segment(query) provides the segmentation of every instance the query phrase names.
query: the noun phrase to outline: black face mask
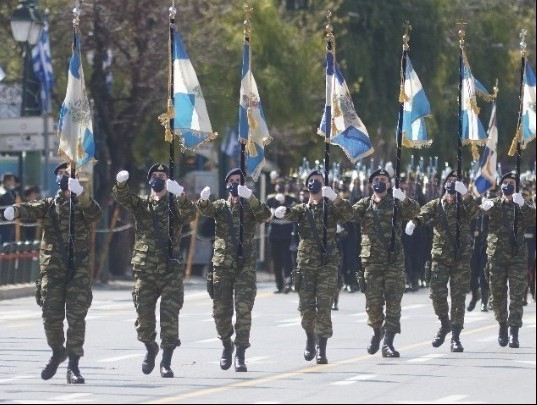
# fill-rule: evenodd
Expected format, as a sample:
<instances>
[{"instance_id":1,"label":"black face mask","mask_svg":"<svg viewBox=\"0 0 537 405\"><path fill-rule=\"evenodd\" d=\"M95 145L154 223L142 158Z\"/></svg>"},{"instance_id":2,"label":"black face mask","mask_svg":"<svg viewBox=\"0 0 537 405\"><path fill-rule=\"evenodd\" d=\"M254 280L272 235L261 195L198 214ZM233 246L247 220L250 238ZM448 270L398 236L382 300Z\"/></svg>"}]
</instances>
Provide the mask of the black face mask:
<instances>
[{"instance_id":1,"label":"black face mask","mask_svg":"<svg viewBox=\"0 0 537 405\"><path fill-rule=\"evenodd\" d=\"M165 180L161 179L163 178L156 177L155 178L151 178L149 182L150 187L156 192L160 192L164 189L165 185Z\"/></svg>"},{"instance_id":2,"label":"black face mask","mask_svg":"<svg viewBox=\"0 0 537 405\"><path fill-rule=\"evenodd\" d=\"M323 184L319 181L317 180L313 180L309 182L307 186L309 191L313 194L317 194L321 191L322 185Z\"/></svg>"},{"instance_id":3,"label":"black face mask","mask_svg":"<svg viewBox=\"0 0 537 405\"><path fill-rule=\"evenodd\" d=\"M67 191L68 189L68 181L69 177L65 175L58 175L56 178L56 182L62 191Z\"/></svg>"},{"instance_id":4,"label":"black face mask","mask_svg":"<svg viewBox=\"0 0 537 405\"><path fill-rule=\"evenodd\" d=\"M453 195L456 193L455 186L455 182L449 181L447 181L445 185L445 190L449 193L447 194Z\"/></svg>"},{"instance_id":5,"label":"black face mask","mask_svg":"<svg viewBox=\"0 0 537 405\"><path fill-rule=\"evenodd\" d=\"M374 182L372 187L374 191L380 194L386 191L387 185L386 187L386 183L380 182L376 182L375 184Z\"/></svg>"},{"instance_id":6,"label":"black face mask","mask_svg":"<svg viewBox=\"0 0 537 405\"><path fill-rule=\"evenodd\" d=\"M238 189L239 183L233 182L231 183L229 183L226 187L229 193L234 197L238 197Z\"/></svg>"},{"instance_id":7,"label":"black face mask","mask_svg":"<svg viewBox=\"0 0 537 405\"><path fill-rule=\"evenodd\" d=\"M513 194L515 190L515 186L512 184L503 184L501 188L502 192L505 196L509 196Z\"/></svg>"}]
</instances>

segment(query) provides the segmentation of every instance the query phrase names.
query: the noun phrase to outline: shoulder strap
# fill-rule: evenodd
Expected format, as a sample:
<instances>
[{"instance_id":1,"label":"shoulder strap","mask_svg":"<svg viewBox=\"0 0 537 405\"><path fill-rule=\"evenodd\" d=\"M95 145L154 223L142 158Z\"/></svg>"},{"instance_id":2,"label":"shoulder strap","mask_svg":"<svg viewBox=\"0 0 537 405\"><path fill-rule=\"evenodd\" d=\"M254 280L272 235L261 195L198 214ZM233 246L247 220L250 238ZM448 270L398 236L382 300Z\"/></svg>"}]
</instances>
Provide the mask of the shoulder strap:
<instances>
[{"instance_id":1,"label":"shoulder strap","mask_svg":"<svg viewBox=\"0 0 537 405\"><path fill-rule=\"evenodd\" d=\"M55 209L56 205L53 199L49 208L49 212L54 230L54 237L60 251L59 254L61 260L66 267L69 268L69 264L68 255L65 245L61 236L61 232L59 226L59 220Z\"/></svg>"},{"instance_id":2,"label":"shoulder strap","mask_svg":"<svg viewBox=\"0 0 537 405\"><path fill-rule=\"evenodd\" d=\"M234 226L231 212L227 204L228 203L224 203L224 207L223 212L227 222L230 229L232 242L235 252L238 252L238 248Z\"/></svg>"},{"instance_id":3,"label":"shoulder strap","mask_svg":"<svg viewBox=\"0 0 537 405\"><path fill-rule=\"evenodd\" d=\"M516 250L519 246L519 244L517 240L513 230L509 223L507 215L507 211L506 207L502 204L502 218L505 231L509 236L512 248ZM515 210L517 209L515 206Z\"/></svg>"},{"instance_id":4,"label":"shoulder strap","mask_svg":"<svg viewBox=\"0 0 537 405\"><path fill-rule=\"evenodd\" d=\"M442 201L440 198L438 207L440 211L440 215L442 220L442 223L446 231L447 236L449 241L452 245L453 249L455 253L457 252L457 248L454 240L450 230L446 212L442 203Z\"/></svg>"},{"instance_id":5,"label":"shoulder strap","mask_svg":"<svg viewBox=\"0 0 537 405\"><path fill-rule=\"evenodd\" d=\"M320 239L311 211L307 208L305 214L311 228L313 236L317 245L320 250L321 253L326 254L327 252L325 248Z\"/></svg>"},{"instance_id":6,"label":"shoulder strap","mask_svg":"<svg viewBox=\"0 0 537 405\"><path fill-rule=\"evenodd\" d=\"M158 221L152 205L152 203L149 196L147 197L147 201L149 208L150 212L151 210L152 219L154 230L155 235L158 242L158 246L164 256L165 257L169 259L168 251L165 245L165 241L163 240L162 235Z\"/></svg>"}]
</instances>

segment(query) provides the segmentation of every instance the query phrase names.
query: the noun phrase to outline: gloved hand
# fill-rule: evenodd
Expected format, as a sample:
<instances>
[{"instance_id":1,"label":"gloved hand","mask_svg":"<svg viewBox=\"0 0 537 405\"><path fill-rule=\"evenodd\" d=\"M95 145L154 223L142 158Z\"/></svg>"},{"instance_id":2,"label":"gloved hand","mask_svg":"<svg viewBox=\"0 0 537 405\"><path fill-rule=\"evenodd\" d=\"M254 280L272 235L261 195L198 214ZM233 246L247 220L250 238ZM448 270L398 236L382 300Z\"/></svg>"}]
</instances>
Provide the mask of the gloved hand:
<instances>
[{"instance_id":1,"label":"gloved hand","mask_svg":"<svg viewBox=\"0 0 537 405\"><path fill-rule=\"evenodd\" d=\"M464 183L459 181L456 181L455 184L455 191L462 195L463 197L466 193L467 195L468 190Z\"/></svg>"},{"instance_id":2,"label":"gloved hand","mask_svg":"<svg viewBox=\"0 0 537 405\"><path fill-rule=\"evenodd\" d=\"M126 182L129 178L129 172L125 170L121 170L123 171L118 172L116 176L116 179L117 183L121 183Z\"/></svg>"},{"instance_id":3,"label":"gloved hand","mask_svg":"<svg viewBox=\"0 0 537 405\"><path fill-rule=\"evenodd\" d=\"M280 204L284 204L285 202L285 195L281 193L277 193L275 196L275 198Z\"/></svg>"},{"instance_id":4,"label":"gloved hand","mask_svg":"<svg viewBox=\"0 0 537 405\"><path fill-rule=\"evenodd\" d=\"M206 186L200 193L200 198L202 201L206 201L209 199L211 192L211 191L210 187Z\"/></svg>"},{"instance_id":5,"label":"gloved hand","mask_svg":"<svg viewBox=\"0 0 537 405\"><path fill-rule=\"evenodd\" d=\"M393 197L401 201L403 201L406 199L406 195L404 191L399 188L394 188L393 191Z\"/></svg>"},{"instance_id":6,"label":"gloved hand","mask_svg":"<svg viewBox=\"0 0 537 405\"><path fill-rule=\"evenodd\" d=\"M252 190L250 190L247 186L239 185L238 188L238 192L239 196L243 198L248 199L252 196Z\"/></svg>"},{"instance_id":7,"label":"gloved hand","mask_svg":"<svg viewBox=\"0 0 537 405\"><path fill-rule=\"evenodd\" d=\"M166 185L167 191L176 196L178 196L182 194L184 190L184 187L183 187L177 183L177 181L169 179L166 180Z\"/></svg>"},{"instance_id":8,"label":"gloved hand","mask_svg":"<svg viewBox=\"0 0 537 405\"><path fill-rule=\"evenodd\" d=\"M15 217L15 211L13 206L8 206L4 211L4 218L9 221L12 221Z\"/></svg>"},{"instance_id":9,"label":"gloved hand","mask_svg":"<svg viewBox=\"0 0 537 405\"><path fill-rule=\"evenodd\" d=\"M322 189L322 196L327 198L332 201L334 201L337 197L338 196L336 192L334 192L332 188L329 186L323 186Z\"/></svg>"},{"instance_id":10,"label":"gloved hand","mask_svg":"<svg viewBox=\"0 0 537 405\"><path fill-rule=\"evenodd\" d=\"M415 227L416 229L416 225L413 221L409 221L406 226L405 229L405 233L410 236L413 234Z\"/></svg>"},{"instance_id":11,"label":"gloved hand","mask_svg":"<svg viewBox=\"0 0 537 405\"><path fill-rule=\"evenodd\" d=\"M514 193L513 196L513 201L521 207L524 205L524 199L521 193Z\"/></svg>"},{"instance_id":12,"label":"gloved hand","mask_svg":"<svg viewBox=\"0 0 537 405\"><path fill-rule=\"evenodd\" d=\"M487 200L489 199L485 200L484 200L481 205L481 209L485 210L483 211L487 211L489 210L494 206L494 202L491 200Z\"/></svg>"},{"instance_id":13,"label":"gloved hand","mask_svg":"<svg viewBox=\"0 0 537 405\"><path fill-rule=\"evenodd\" d=\"M287 208L283 206L280 206L275 209L274 215L275 217L280 219L284 217L287 211Z\"/></svg>"},{"instance_id":14,"label":"gloved hand","mask_svg":"<svg viewBox=\"0 0 537 405\"><path fill-rule=\"evenodd\" d=\"M336 224L336 233L341 233L343 231L343 227L339 224Z\"/></svg>"},{"instance_id":15,"label":"gloved hand","mask_svg":"<svg viewBox=\"0 0 537 405\"><path fill-rule=\"evenodd\" d=\"M69 178L68 183L68 189L72 192L78 196L79 196L83 193L84 189L81 185L78 179L74 178Z\"/></svg>"}]
</instances>

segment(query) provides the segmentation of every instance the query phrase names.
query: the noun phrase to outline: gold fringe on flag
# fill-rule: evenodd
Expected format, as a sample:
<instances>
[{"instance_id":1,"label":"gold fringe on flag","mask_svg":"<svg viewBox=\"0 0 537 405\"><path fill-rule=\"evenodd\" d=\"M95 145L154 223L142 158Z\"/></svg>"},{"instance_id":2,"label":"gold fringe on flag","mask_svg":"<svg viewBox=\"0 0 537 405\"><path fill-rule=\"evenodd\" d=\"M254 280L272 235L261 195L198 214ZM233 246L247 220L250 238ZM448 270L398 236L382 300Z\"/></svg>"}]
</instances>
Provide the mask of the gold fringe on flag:
<instances>
[{"instance_id":1,"label":"gold fringe on flag","mask_svg":"<svg viewBox=\"0 0 537 405\"><path fill-rule=\"evenodd\" d=\"M164 126L165 130L165 141L170 142L172 141L173 137L172 130L171 132L170 120L174 117L175 113L173 105L173 101L172 99L168 99L167 107L167 111L158 116L158 119L161 125Z\"/></svg>"},{"instance_id":2,"label":"gold fringe on flag","mask_svg":"<svg viewBox=\"0 0 537 405\"><path fill-rule=\"evenodd\" d=\"M511 157L515 155L517 148L517 143L519 142L520 138L520 129L519 127L512 141L508 154Z\"/></svg>"},{"instance_id":3,"label":"gold fringe on flag","mask_svg":"<svg viewBox=\"0 0 537 405\"><path fill-rule=\"evenodd\" d=\"M258 124L253 114L252 108L250 107L248 107L247 112L247 116L249 128L254 129L256 129Z\"/></svg>"},{"instance_id":4,"label":"gold fringe on flag","mask_svg":"<svg viewBox=\"0 0 537 405\"><path fill-rule=\"evenodd\" d=\"M257 157L258 155L255 143L252 139L248 139L246 146L246 148L250 157Z\"/></svg>"},{"instance_id":5,"label":"gold fringe on flag","mask_svg":"<svg viewBox=\"0 0 537 405\"><path fill-rule=\"evenodd\" d=\"M402 84L401 83L400 88L399 102L402 103L410 101L410 99L406 94L404 91L404 84Z\"/></svg>"},{"instance_id":6,"label":"gold fringe on flag","mask_svg":"<svg viewBox=\"0 0 537 405\"><path fill-rule=\"evenodd\" d=\"M476 143L472 143L471 145L471 149L472 157L474 161L478 161L480 157L479 151Z\"/></svg>"}]
</instances>

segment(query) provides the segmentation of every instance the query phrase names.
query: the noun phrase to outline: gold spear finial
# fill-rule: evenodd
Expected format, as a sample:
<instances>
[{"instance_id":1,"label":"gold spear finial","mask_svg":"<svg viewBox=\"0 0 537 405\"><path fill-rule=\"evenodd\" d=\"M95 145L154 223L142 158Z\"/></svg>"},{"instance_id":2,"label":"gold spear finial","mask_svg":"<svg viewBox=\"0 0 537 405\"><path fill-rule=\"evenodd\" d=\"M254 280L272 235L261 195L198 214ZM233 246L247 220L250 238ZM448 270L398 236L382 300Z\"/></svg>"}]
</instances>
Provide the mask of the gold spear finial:
<instances>
[{"instance_id":1,"label":"gold spear finial","mask_svg":"<svg viewBox=\"0 0 537 405\"><path fill-rule=\"evenodd\" d=\"M459 22L456 24L458 27L458 32L459 40L459 44L461 48L465 48L464 47L465 39L464 41L465 33L465 26L468 24L464 22Z\"/></svg>"},{"instance_id":2,"label":"gold spear finial","mask_svg":"<svg viewBox=\"0 0 537 405\"><path fill-rule=\"evenodd\" d=\"M331 10L327 10L327 15L326 13L327 20L327 24L325 28L326 32L327 42L332 43L334 42L333 27L331 24L332 11Z\"/></svg>"},{"instance_id":3,"label":"gold spear finial","mask_svg":"<svg viewBox=\"0 0 537 405\"><path fill-rule=\"evenodd\" d=\"M527 50L527 45L526 41L527 29L522 29L519 35L521 41L520 42L520 47L522 56L526 56Z\"/></svg>"},{"instance_id":4,"label":"gold spear finial","mask_svg":"<svg viewBox=\"0 0 537 405\"><path fill-rule=\"evenodd\" d=\"M408 43L410 39L409 33L412 29L412 27L409 21L407 19L403 24L404 34L402 38L403 38L403 49L406 51L408 51L409 47Z\"/></svg>"},{"instance_id":5,"label":"gold spear finial","mask_svg":"<svg viewBox=\"0 0 537 405\"><path fill-rule=\"evenodd\" d=\"M78 30L80 18L79 20L80 14L80 7L79 0L75 0L75 6L73 9L73 26Z\"/></svg>"},{"instance_id":6,"label":"gold spear finial","mask_svg":"<svg viewBox=\"0 0 537 405\"><path fill-rule=\"evenodd\" d=\"M252 15L253 9L253 7L247 4L246 3L243 7L245 18L243 25L244 27L244 37L248 39L249 39L251 31L251 23L250 19Z\"/></svg>"},{"instance_id":7,"label":"gold spear finial","mask_svg":"<svg viewBox=\"0 0 537 405\"><path fill-rule=\"evenodd\" d=\"M495 84L493 88L492 97L494 99L496 99L499 92L499 84L497 77L495 83Z\"/></svg>"}]
</instances>

